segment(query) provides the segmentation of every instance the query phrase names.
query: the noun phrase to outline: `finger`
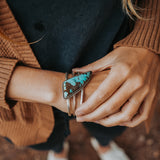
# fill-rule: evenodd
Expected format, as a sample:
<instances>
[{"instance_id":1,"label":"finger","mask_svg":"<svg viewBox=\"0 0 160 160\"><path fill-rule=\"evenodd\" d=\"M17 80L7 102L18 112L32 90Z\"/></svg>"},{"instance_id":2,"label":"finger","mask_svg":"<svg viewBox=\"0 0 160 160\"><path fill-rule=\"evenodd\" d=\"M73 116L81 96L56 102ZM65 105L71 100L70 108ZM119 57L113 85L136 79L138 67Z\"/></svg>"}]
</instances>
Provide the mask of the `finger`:
<instances>
[{"instance_id":1,"label":"finger","mask_svg":"<svg viewBox=\"0 0 160 160\"><path fill-rule=\"evenodd\" d=\"M75 72L81 72L82 73L90 71L94 72L101 71L105 69L110 69L111 68L111 64L110 63L109 58L106 58L109 56L106 56L94 62L80 68L73 68L72 71Z\"/></svg>"},{"instance_id":2,"label":"finger","mask_svg":"<svg viewBox=\"0 0 160 160\"><path fill-rule=\"evenodd\" d=\"M133 95L136 90L138 90L141 86L137 84L135 78L133 78L128 80L117 90L116 91L107 101L99 106L93 111L87 114L83 114L80 118L80 115L77 116L77 121L94 121L105 118L105 117L114 113L118 111L125 102ZM141 92L140 90L139 92Z\"/></svg>"},{"instance_id":3,"label":"finger","mask_svg":"<svg viewBox=\"0 0 160 160\"><path fill-rule=\"evenodd\" d=\"M145 100L140 109L141 109L139 114L136 115L132 120L128 122L122 123L123 126L134 127L138 125L144 121L148 119L148 116L150 112L152 107L154 108L154 106L155 106L153 102L154 102L154 99L155 95L148 95Z\"/></svg>"},{"instance_id":4,"label":"finger","mask_svg":"<svg viewBox=\"0 0 160 160\"><path fill-rule=\"evenodd\" d=\"M156 88L157 90L158 80L159 74L155 74L159 69L157 66L157 70L150 75L151 79L150 78L150 83L152 90L149 91L149 93L145 99L142 105L141 104L140 113L135 116L132 120L133 121L131 121L121 124L123 126L134 127L138 125L149 118L150 118L151 115L156 105L158 97L156 96L157 91Z\"/></svg>"},{"instance_id":5,"label":"finger","mask_svg":"<svg viewBox=\"0 0 160 160\"><path fill-rule=\"evenodd\" d=\"M76 110L76 116L79 116L90 113L91 112L96 108L109 97L114 93L117 88L119 88L121 84L125 81L125 77L121 77L120 79L119 74L118 75L116 71L115 73L112 69L107 77L100 85L92 95Z\"/></svg>"},{"instance_id":6,"label":"finger","mask_svg":"<svg viewBox=\"0 0 160 160\"><path fill-rule=\"evenodd\" d=\"M136 78L133 76L124 83L123 84L119 89L118 88L106 102L101 105L95 108L94 108L96 103L96 99L92 101L94 105L88 106L92 108L89 108L88 109L86 105L84 109L89 110L88 113L83 110L83 114L77 114L77 120L82 121L83 118L85 122L86 121L91 121L101 119L107 116L116 112L134 93L137 90L142 86L142 84L138 82ZM100 101L104 102L104 99L101 99ZM114 84L114 82L111 82L111 84ZM86 114L90 114L89 113L91 114L87 116ZM84 116L80 118L79 116ZM103 93L98 93L100 94L104 93L102 92ZM104 86L103 89L105 89ZM89 102L91 102L90 100ZM91 110L92 109L92 112Z\"/></svg>"},{"instance_id":7,"label":"finger","mask_svg":"<svg viewBox=\"0 0 160 160\"><path fill-rule=\"evenodd\" d=\"M99 120L97 121L101 124L109 127L110 126L114 126L119 125L124 122L131 120L136 113L137 113L138 109L148 92L144 87L143 89L141 89L134 93L134 95L132 96L128 102L126 102L120 111L112 115L101 120Z\"/></svg>"},{"instance_id":8,"label":"finger","mask_svg":"<svg viewBox=\"0 0 160 160\"><path fill-rule=\"evenodd\" d=\"M148 87L142 87L144 88L140 89L134 93L134 94L129 100L128 106L127 104L126 107L122 107L122 115L123 113L125 118L120 120L122 122L128 121L132 120L135 115L136 115L138 111L146 96L148 95L149 91Z\"/></svg>"}]
</instances>

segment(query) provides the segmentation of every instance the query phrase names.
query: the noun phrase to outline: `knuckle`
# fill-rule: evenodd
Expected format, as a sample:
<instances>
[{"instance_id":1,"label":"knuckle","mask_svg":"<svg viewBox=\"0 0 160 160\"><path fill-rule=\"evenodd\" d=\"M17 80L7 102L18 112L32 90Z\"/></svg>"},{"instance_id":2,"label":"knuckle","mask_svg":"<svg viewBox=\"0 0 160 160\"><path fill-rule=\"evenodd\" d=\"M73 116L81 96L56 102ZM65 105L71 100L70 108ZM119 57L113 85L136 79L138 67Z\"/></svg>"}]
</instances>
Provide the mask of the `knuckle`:
<instances>
[{"instance_id":1,"label":"knuckle","mask_svg":"<svg viewBox=\"0 0 160 160\"><path fill-rule=\"evenodd\" d=\"M146 85L145 88L145 92L146 94L149 93L150 89L149 85Z\"/></svg>"},{"instance_id":2,"label":"knuckle","mask_svg":"<svg viewBox=\"0 0 160 160\"><path fill-rule=\"evenodd\" d=\"M96 100L101 101L104 99L105 95L106 94L101 94L100 92L97 96Z\"/></svg>"},{"instance_id":3,"label":"knuckle","mask_svg":"<svg viewBox=\"0 0 160 160\"><path fill-rule=\"evenodd\" d=\"M123 118L124 121L130 121L131 119L131 115L124 115Z\"/></svg>"},{"instance_id":4,"label":"knuckle","mask_svg":"<svg viewBox=\"0 0 160 160\"><path fill-rule=\"evenodd\" d=\"M148 118L148 116L146 115L142 115L141 122L147 120Z\"/></svg>"},{"instance_id":5,"label":"knuckle","mask_svg":"<svg viewBox=\"0 0 160 160\"><path fill-rule=\"evenodd\" d=\"M141 88L144 84L144 79L139 75L137 75L134 80L135 84L136 84L136 88Z\"/></svg>"},{"instance_id":6,"label":"knuckle","mask_svg":"<svg viewBox=\"0 0 160 160\"><path fill-rule=\"evenodd\" d=\"M110 110L114 111L113 112L117 110L118 108L118 104L114 103L116 104L112 104L110 108Z\"/></svg>"},{"instance_id":7,"label":"knuckle","mask_svg":"<svg viewBox=\"0 0 160 160\"><path fill-rule=\"evenodd\" d=\"M130 68L129 65L123 63L122 62L119 66L124 76L128 76L130 72Z\"/></svg>"},{"instance_id":8,"label":"knuckle","mask_svg":"<svg viewBox=\"0 0 160 160\"><path fill-rule=\"evenodd\" d=\"M111 107L105 106L104 107L104 113L105 113L109 114L111 109L109 108Z\"/></svg>"},{"instance_id":9,"label":"knuckle","mask_svg":"<svg viewBox=\"0 0 160 160\"><path fill-rule=\"evenodd\" d=\"M135 107L139 105L139 103L138 99L133 98L131 101L131 102Z\"/></svg>"},{"instance_id":10,"label":"knuckle","mask_svg":"<svg viewBox=\"0 0 160 160\"><path fill-rule=\"evenodd\" d=\"M122 63L120 64L122 69L125 71L129 71L129 65L126 64L126 63Z\"/></svg>"},{"instance_id":11,"label":"knuckle","mask_svg":"<svg viewBox=\"0 0 160 160\"><path fill-rule=\"evenodd\" d=\"M111 114L113 114L115 111L115 109L111 109L113 108L108 106L108 105L105 105L105 107L103 111L103 115L108 116Z\"/></svg>"}]
</instances>

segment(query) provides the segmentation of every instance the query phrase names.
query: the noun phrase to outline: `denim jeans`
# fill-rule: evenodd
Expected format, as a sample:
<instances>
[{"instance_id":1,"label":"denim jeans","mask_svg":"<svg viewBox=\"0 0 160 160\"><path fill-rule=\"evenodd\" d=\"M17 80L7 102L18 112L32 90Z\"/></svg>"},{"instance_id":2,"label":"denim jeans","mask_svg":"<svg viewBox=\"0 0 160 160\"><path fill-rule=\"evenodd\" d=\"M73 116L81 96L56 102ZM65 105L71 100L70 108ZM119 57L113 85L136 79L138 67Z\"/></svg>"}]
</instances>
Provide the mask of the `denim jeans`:
<instances>
[{"instance_id":1,"label":"denim jeans","mask_svg":"<svg viewBox=\"0 0 160 160\"><path fill-rule=\"evenodd\" d=\"M59 152L61 152L63 148L63 144L65 140L66 137L70 134L69 125L69 120L72 118L69 118L67 114L62 112L57 109L53 107L54 114L55 118L55 126L51 134L48 139L45 143L38 144L30 146L28 147L30 147L37 150L53 150L58 153ZM117 136L118 136L124 131L126 127L122 127L118 126L114 127L105 127L101 125L89 122L85 122L83 123L82 123L92 136L96 138L102 146L106 146L112 140Z\"/></svg>"}]
</instances>

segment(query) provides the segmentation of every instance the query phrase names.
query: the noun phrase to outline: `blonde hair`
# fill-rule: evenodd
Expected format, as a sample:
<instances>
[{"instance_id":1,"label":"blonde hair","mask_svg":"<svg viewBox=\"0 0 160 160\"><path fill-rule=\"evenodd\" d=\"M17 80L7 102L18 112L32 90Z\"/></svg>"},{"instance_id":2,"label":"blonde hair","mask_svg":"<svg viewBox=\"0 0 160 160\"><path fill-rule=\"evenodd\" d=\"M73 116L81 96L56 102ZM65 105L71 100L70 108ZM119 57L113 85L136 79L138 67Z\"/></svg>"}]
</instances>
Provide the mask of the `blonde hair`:
<instances>
[{"instance_id":1,"label":"blonde hair","mask_svg":"<svg viewBox=\"0 0 160 160\"><path fill-rule=\"evenodd\" d=\"M132 20L133 18L133 16L139 19L143 19L137 12L140 8L136 6L132 3L132 0L122 0L122 5L123 9L128 15Z\"/></svg>"}]
</instances>

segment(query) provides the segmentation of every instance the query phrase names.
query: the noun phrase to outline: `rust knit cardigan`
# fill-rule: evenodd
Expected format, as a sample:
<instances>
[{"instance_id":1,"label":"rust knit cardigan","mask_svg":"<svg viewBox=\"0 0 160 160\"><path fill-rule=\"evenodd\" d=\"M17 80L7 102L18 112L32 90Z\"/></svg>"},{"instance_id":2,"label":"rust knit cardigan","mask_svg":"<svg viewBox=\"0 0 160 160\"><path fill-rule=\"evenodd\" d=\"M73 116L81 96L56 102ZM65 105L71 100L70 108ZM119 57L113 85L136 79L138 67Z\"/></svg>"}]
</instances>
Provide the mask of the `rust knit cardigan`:
<instances>
[{"instance_id":1,"label":"rust knit cardigan","mask_svg":"<svg viewBox=\"0 0 160 160\"><path fill-rule=\"evenodd\" d=\"M41 69L40 65L29 45L28 45L23 33L13 15L6 1L7 0L0 0L0 135L8 138L15 144L20 146L24 146L29 145L45 142L51 133L54 126L54 119L51 106L46 105L38 103L24 102L11 100L7 99L6 94L6 89L13 72L16 65L23 65L35 68ZM120 41L114 45L114 48L121 46L139 47L148 49L157 54L160 54L160 0L143 0L142 6L146 8L145 10L142 10L142 16L150 20L137 20L135 24L132 32L125 38ZM24 42L27 44L19 45L15 42ZM11 39L12 41L8 40Z\"/></svg>"}]
</instances>

